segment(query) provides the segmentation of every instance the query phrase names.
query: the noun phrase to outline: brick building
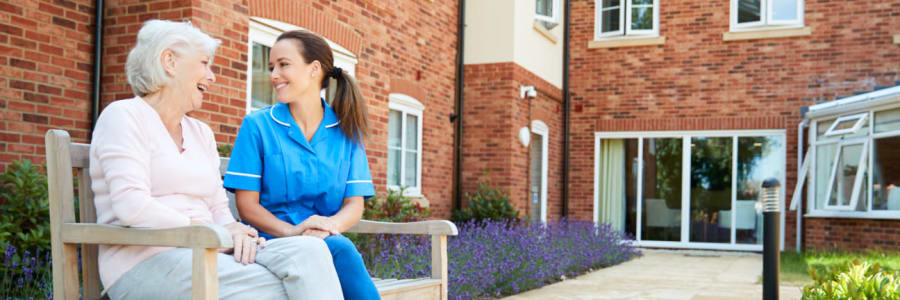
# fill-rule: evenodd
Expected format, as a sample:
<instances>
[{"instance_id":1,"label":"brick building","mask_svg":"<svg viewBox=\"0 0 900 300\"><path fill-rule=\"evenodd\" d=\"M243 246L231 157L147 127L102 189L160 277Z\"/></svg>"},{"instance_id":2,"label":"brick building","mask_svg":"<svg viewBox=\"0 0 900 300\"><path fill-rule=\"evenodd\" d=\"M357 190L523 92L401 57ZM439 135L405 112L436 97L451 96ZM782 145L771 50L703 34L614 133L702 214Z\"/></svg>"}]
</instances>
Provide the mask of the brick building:
<instances>
[{"instance_id":1,"label":"brick building","mask_svg":"<svg viewBox=\"0 0 900 300\"><path fill-rule=\"evenodd\" d=\"M781 180L785 199L791 199L797 178L798 126L804 118L800 108L896 84L900 77L900 2L820 1L816 0L772 1L598 1L576 0L571 2L571 137L570 207L572 217L618 223L647 246L761 250L759 235L762 227L753 205L762 179L773 176ZM856 248L876 246L898 249L898 243L873 243L873 239L900 240L898 216L879 216L869 210L824 214L825 208L804 206L803 241L808 248ZM785 248L796 247L796 213L787 210L783 231ZM622 194L626 201L611 201ZM886 166L900 161L885 161Z\"/></svg>"},{"instance_id":2,"label":"brick building","mask_svg":"<svg viewBox=\"0 0 900 300\"><path fill-rule=\"evenodd\" d=\"M124 73L125 58L143 21L153 18L189 21L222 41L213 65L217 79L201 109L190 114L211 125L220 144L232 144L244 114L273 103L265 67L267 50L281 31L303 28L323 35L335 50L336 64L355 75L369 104L373 130L366 144L372 173L379 195L389 188L408 185L407 194L428 203L437 217L448 218L458 196L472 191L485 180L505 191L522 214L540 221L564 217L608 223L634 235L642 246L654 247L759 250L761 227L754 205L760 181L767 176L781 179L784 199L791 199L798 177L798 155L817 148L819 156L855 146L840 136L839 142L818 138L840 119L856 126L870 120L868 140L860 140L871 162L847 167L852 170L869 169L860 184L845 185L812 166L806 183L801 230L797 231L797 214L784 205L784 245L794 249L799 231L802 245L813 248L900 248L900 224L887 188L899 162L887 155L892 134L878 131L879 120L891 120L898 101L869 102L870 94L858 96L846 110L814 105L897 84L900 79L900 1L865 2L858 1L770 0L673 1L517 0L466 1L464 16L460 16L459 1L362 0L358 1L107 0L104 11L100 107L112 101L132 97ZM78 142L89 142L91 122L95 2L91 0L0 1L0 172L14 159L44 160L43 135L49 128L65 128ZM565 99L563 56L565 7L570 5L569 80L569 155L564 155ZM454 190L457 78L463 78L460 192ZM827 192L832 189L868 192L864 199ZM459 40L459 17L465 17L464 41ZM568 187L563 184L565 157L569 159ZM464 74L457 74L458 57L464 62ZM833 159L822 163L836 169ZM834 204L823 200L837 194ZM465 53L456 53L462 41Z\"/></svg>"}]
</instances>

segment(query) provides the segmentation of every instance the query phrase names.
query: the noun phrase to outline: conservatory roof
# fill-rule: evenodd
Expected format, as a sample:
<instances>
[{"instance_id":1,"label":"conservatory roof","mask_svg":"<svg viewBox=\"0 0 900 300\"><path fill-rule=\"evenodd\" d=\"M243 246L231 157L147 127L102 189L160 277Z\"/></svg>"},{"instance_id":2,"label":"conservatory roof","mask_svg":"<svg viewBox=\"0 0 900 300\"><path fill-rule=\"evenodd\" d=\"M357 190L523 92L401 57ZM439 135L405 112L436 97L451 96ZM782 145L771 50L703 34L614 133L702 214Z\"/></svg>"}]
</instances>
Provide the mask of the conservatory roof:
<instances>
[{"instance_id":1,"label":"conservatory roof","mask_svg":"<svg viewBox=\"0 0 900 300\"><path fill-rule=\"evenodd\" d=\"M811 106L805 117L809 119L822 117L842 114L850 111L859 110L891 103L900 103L900 82L895 86L883 88L836 100Z\"/></svg>"}]
</instances>

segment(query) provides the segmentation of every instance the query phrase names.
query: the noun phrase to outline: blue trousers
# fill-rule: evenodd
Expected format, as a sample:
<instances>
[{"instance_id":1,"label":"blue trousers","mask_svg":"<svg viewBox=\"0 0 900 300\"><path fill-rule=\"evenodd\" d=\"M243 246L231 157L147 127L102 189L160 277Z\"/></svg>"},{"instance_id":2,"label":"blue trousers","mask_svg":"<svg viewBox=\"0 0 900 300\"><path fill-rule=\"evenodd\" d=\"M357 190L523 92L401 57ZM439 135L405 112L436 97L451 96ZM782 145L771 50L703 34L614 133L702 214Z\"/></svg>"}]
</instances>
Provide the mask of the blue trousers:
<instances>
[{"instance_id":1,"label":"blue trousers","mask_svg":"<svg viewBox=\"0 0 900 300\"><path fill-rule=\"evenodd\" d=\"M380 299L380 296L372 280L367 271L361 256L354 244L347 238L342 235L333 235L324 239L333 257L333 263L337 273L345 300L370 299Z\"/></svg>"}]
</instances>

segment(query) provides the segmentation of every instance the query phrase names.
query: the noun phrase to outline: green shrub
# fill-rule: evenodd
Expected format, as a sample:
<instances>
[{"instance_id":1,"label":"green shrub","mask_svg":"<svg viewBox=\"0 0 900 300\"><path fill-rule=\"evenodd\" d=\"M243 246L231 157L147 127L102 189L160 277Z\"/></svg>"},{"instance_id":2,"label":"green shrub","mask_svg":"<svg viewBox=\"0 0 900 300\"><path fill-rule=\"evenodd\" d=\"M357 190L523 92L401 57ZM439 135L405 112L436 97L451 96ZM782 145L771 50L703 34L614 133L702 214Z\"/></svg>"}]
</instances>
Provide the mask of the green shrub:
<instances>
[{"instance_id":1,"label":"green shrub","mask_svg":"<svg viewBox=\"0 0 900 300\"><path fill-rule=\"evenodd\" d=\"M220 157L230 157L233 149L233 146L230 144L223 144L217 146L217 150L219 154Z\"/></svg>"},{"instance_id":2,"label":"green shrub","mask_svg":"<svg viewBox=\"0 0 900 300\"><path fill-rule=\"evenodd\" d=\"M50 250L49 207L47 185L47 179L39 166L32 164L30 160L18 160L8 166L6 172L0 175L0 217L0 243L17 247L23 249L35 249Z\"/></svg>"},{"instance_id":3,"label":"green shrub","mask_svg":"<svg viewBox=\"0 0 900 300\"><path fill-rule=\"evenodd\" d=\"M453 222L460 223L466 222L472 220L479 222L486 220L499 221L505 221L518 219L519 213L511 203L506 193L492 186L485 182L478 182L478 189L473 193L467 193L466 196L468 200L468 207L464 209L454 211L451 218Z\"/></svg>"},{"instance_id":4,"label":"green shrub","mask_svg":"<svg viewBox=\"0 0 900 300\"><path fill-rule=\"evenodd\" d=\"M854 261L834 266L827 270L818 270L814 267L809 267L809 273L816 282L803 288L803 300L846 299L900 299L900 280L897 273L881 270L880 265L854 260Z\"/></svg>"},{"instance_id":5,"label":"green shrub","mask_svg":"<svg viewBox=\"0 0 900 300\"><path fill-rule=\"evenodd\" d=\"M422 207L419 203L415 203L409 198L403 195L406 188L404 187L398 191L389 189L386 193L384 198L373 197L365 201L365 209L363 215L363 219L369 220L391 222L409 222L425 220L431 213L429 209Z\"/></svg>"}]
</instances>

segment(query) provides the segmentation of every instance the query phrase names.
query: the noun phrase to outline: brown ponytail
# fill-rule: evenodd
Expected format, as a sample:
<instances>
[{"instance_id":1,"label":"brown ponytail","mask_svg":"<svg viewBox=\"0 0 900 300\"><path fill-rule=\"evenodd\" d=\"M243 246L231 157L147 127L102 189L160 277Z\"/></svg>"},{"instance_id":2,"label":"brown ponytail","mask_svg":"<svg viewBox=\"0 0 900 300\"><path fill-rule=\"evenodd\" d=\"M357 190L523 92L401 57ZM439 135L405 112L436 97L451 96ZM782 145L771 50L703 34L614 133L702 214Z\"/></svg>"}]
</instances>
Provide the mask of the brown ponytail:
<instances>
[{"instance_id":1,"label":"brown ponytail","mask_svg":"<svg viewBox=\"0 0 900 300\"><path fill-rule=\"evenodd\" d=\"M332 50L325 40L320 36L304 30L296 30L282 33L275 41L280 41L284 39L292 39L296 41L300 54L308 65L314 61L319 61L324 75L320 87L327 87L330 79L335 78L336 84L331 106L339 119L341 128L344 134L353 141L359 143L368 136L368 118L367 106L355 79L344 71L340 72L333 77L328 75L335 71L333 60Z\"/></svg>"}]
</instances>

